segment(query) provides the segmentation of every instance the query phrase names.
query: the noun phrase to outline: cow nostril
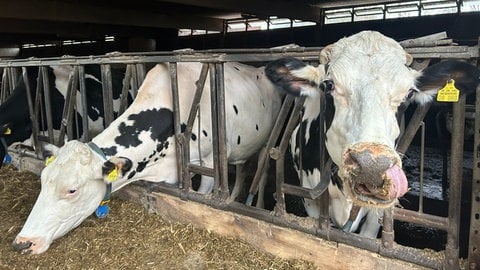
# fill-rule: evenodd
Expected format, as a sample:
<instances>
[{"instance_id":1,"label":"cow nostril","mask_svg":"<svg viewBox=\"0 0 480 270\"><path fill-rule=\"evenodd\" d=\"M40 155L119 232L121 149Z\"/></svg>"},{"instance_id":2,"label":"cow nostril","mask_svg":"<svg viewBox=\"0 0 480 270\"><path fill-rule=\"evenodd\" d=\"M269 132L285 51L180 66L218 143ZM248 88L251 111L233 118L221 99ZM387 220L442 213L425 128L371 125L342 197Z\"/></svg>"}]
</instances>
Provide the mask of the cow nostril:
<instances>
[{"instance_id":1,"label":"cow nostril","mask_svg":"<svg viewBox=\"0 0 480 270\"><path fill-rule=\"evenodd\" d=\"M22 254L29 253L30 253L31 250L28 249L34 244L30 241L25 241L27 242L14 242L13 245L14 249L18 251L22 251Z\"/></svg>"}]
</instances>

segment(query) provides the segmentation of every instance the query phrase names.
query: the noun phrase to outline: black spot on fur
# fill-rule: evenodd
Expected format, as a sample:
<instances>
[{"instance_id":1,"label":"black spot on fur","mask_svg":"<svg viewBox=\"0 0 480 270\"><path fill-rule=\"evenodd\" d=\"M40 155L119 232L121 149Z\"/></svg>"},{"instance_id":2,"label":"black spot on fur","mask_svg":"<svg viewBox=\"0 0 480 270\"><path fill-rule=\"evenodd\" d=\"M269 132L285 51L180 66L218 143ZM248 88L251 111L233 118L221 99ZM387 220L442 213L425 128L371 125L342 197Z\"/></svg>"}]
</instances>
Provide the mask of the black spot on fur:
<instances>
[{"instance_id":1,"label":"black spot on fur","mask_svg":"<svg viewBox=\"0 0 480 270\"><path fill-rule=\"evenodd\" d=\"M202 132L206 138L208 135L208 133L204 130L202 130Z\"/></svg>"},{"instance_id":2,"label":"black spot on fur","mask_svg":"<svg viewBox=\"0 0 480 270\"><path fill-rule=\"evenodd\" d=\"M139 161L136 169L137 172L142 172L145 168L148 163L148 161L141 161L140 163Z\"/></svg>"},{"instance_id":3,"label":"black spot on fur","mask_svg":"<svg viewBox=\"0 0 480 270\"><path fill-rule=\"evenodd\" d=\"M236 106L237 105L233 105L233 110L234 108L235 114L239 115L238 114L238 110Z\"/></svg>"},{"instance_id":4,"label":"black spot on fur","mask_svg":"<svg viewBox=\"0 0 480 270\"><path fill-rule=\"evenodd\" d=\"M118 153L117 151L117 147L115 146L111 146L113 147L105 148L101 148L101 149L107 157L108 156L114 156Z\"/></svg>"},{"instance_id":5,"label":"black spot on fur","mask_svg":"<svg viewBox=\"0 0 480 270\"><path fill-rule=\"evenodd\" d=\"M136 171L132 171L132 173L131 171L127 178L130 179L134 177L136 173Z\"/></svg>"},{"instance_id":6,"label":"black spot on fur","mask_svg":"<svg viewBox=\"0 0 480 270\"><path fill-rule=\"evenodd\" d=\"M259 76L257 74L256 79L259 80Z\"/></svg>"},{"instance_id":7,"label":"black spot on fur","mask_svg":"<svg viewBox=\"0 0 480 270\"><path fill-rule=\"evenodd\" d=\"M192 133L191 136L192 141L196 141L197 137L195 133Z\"/></svg>"},{"instance_id":8,"label":"black spot on fur","mask_svg":"<svg viewBox=\"0 0 480 270\"><path fill-rule=\"evenodd\" d=\"M240 69L238 67L234 66L234 70L235 68L238 72Z\"/></svg>"},{"instance_id":9,"label":"black spot on fur","mask_svg":"<svg viewBox=\"0 0 480 270\"><path fill-rule=\"evenodd\" d=\"M121 123L118 128L120 135L115 138L116 143L125 147L135 147L143 143L139 139L139 134L143 131L151 132L151 139L155 141L165 141L174 134L173 129L173 114L170 110L162 108L163 109L155 109L142 111L137 114L132 114L127 118L134 122L127 126L126 122Z\"/></svg>"},{"instance_id":10,"label":"black spot on fur","mask_svg":"<svg viewBox=\"0 0 480 270\"><path fill-rule=\"evenodd\" d=\"M259 128L258 124L256 124L256 125L256 129L258 132Z\"/></svg>"},{"instance_id":11,"label":"black spot on fur","mask_svg":"<svg viewBox=\"0 0 480 270\"><path fill-rule=\"evenodd\" d=\"M104 176L108 174L115 168L115 164L109 161L105 161L103 164L102 169L102 175L104 175Z\"/></svg>"},{"instance_id":12,"label":"black spot on fur","mask_svg":"<svg viewBox=\"0 0 480 270\"><path fill-rule=\"evenodd\" d=\"M237 144L239 145L241 143L241 139L240 134L237 139Z\"/></svg>"}]
</instances>

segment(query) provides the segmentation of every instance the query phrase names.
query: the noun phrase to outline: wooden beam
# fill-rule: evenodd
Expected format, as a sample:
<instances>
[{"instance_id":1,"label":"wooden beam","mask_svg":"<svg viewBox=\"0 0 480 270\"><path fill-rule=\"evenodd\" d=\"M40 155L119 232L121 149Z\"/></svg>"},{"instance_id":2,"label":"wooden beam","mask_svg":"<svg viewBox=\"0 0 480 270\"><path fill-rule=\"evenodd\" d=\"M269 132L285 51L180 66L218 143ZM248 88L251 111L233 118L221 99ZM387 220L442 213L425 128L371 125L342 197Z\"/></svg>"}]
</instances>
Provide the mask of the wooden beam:
<instances>
[{"instance_id":1,"label":"wooden beam","mask_svg":"<svg viewBox=\"0 0 480 270\"><path fill-rule=\"evenodd\" d=\"M201 29L215 31L223 31L223 19L210 18L192 15L166 14L162 10L134 9L111 6L103 6L84 1L65 2L61 1L19 0L14 1L4 0L0 0L0 18L16 19L39 20L59 22L92 23L100 24L119 25L140 26L144 27L179 28Z\"/></svg>"},{"instance_id":2,"label":"wooden beam","mask_svg":"<svg viewBox=\"0 0 480 270\"><path fill-rule=\"evenodd\" d=\"M234 12L243 12L261 17L268 16L276 16L284 18L297 19L308 21L319 22L322 20L320 12L320 8L300 2L292 1L280 1L258 0L238 0L234 1L216 0L165 0L161 2L168 2L180 4L227 10Z\"/></svg>"},{"instance_id":3,"label":"wooden beam","mask_svg":"<svg viewBox=\"0 0 480 270\"><path fill-rule=\"evenodd\" d=\"M127 199L139 203L145 202L147 208L167 220L189 224L209 230L224 236L243 239L257 248L283 258L290 259L302 259L313 262L320 269L356 269L360 270L381 269L397 270L412 269L426 269L417 265L385 257L375 253L347 245L325 240L314 236L291 229L282 227L235 213L220 210L195 202L182 200L182 199L161 193L153 193L149 194L151 201L145 198L145 190L137 186L130 185L115 193L123 199Z\"/></svg>"}]
</instances>

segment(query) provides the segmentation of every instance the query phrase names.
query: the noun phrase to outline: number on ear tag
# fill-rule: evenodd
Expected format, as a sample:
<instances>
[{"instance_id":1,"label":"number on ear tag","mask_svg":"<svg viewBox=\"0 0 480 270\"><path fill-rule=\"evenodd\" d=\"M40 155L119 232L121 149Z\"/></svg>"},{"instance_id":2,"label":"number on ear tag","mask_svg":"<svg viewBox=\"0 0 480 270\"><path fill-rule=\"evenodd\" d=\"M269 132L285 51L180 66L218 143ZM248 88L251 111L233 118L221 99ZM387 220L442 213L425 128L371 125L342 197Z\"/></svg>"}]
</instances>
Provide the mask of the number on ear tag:
<instances>
[{"instance_id":1,"label":"number on ear tag","mask_svg":"<svg viewBox=\"0 0 480 270\"><path fill-rule=\"evenodd\" d=\"M109 182L113 182L117 180L118 174L118 170L116 166L107 176L107 181Z\"/></svg>"},{"instance_id":2,"label":"number on ear tag","mask_svg":"<svg viewBox=\"0 0 480 270\"><path fill-rule=\"evenodd\" d=\"M437 101L440 102L458 102L460 92L455 86L455 82L452 78L451 80L447 81L446 85L441 89L438 91L437 96Z\"/></svg>"}]
</instances>

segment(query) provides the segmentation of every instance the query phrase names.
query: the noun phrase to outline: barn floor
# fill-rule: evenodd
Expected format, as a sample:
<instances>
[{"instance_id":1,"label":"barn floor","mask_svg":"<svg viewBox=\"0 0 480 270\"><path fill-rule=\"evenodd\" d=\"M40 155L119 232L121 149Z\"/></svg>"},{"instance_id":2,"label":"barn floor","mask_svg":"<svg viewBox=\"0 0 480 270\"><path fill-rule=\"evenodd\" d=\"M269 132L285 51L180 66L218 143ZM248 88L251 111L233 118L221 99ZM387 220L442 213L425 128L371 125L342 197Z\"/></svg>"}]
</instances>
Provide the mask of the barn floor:
<instances>
[{"instance_id":1,"label":"barn floor","mask_svg":"<svg viewBox=\"0 0 480 270\"><path fill-rule=\"evenodd\" d=\"M39 177L31 173L20 172L11 166L5 166L0 171L0 269L167 269L314 269L313 264L300 260L284 260L259 251L244 241L219 236L209 231L195 228L191 225L183 225L162 220L159 215L149 214L142 206L125 201L113 200L111 204L111 214L103 220L91 216L76 229L54 242L46 253L39 255L22 255L13 250L11 243L26 219L37 197L40 187Z\"/></svg>"}]
</instances>

